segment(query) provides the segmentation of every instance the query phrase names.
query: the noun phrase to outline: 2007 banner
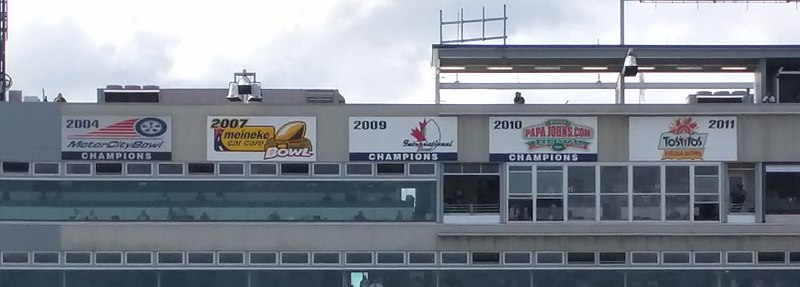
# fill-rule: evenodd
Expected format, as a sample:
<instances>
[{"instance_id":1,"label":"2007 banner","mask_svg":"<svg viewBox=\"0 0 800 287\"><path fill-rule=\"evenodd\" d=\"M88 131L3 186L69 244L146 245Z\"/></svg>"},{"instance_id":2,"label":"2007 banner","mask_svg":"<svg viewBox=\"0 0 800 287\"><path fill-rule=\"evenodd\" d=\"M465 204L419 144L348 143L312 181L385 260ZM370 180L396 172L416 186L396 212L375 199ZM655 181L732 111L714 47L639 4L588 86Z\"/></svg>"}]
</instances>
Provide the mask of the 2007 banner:
<instances>
[{"instance_id":1,"label":"2007 banner","mask_svg":"<svg viewBox=\"0 0 800 287\"><path fill-rule=\"evenodd\" d=\"M316 117L256 117L216 116L207 118L207 157L209 161L316 161Z\"/></svg>"}]
</instances>

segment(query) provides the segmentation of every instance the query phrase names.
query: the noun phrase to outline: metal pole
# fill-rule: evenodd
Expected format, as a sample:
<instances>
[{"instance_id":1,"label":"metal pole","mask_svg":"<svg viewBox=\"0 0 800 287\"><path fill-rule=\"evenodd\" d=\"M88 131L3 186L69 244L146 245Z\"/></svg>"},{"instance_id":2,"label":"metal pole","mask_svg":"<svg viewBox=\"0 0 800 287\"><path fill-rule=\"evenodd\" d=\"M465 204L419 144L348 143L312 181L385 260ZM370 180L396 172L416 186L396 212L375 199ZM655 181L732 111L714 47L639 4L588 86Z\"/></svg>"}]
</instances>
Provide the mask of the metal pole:
<instances>
[{"instance_id":1,"label":"metal pole","mask_svg":"<svg viewBox=\"0 0 800 287\"><path fill-rule=\"evenodd\" d=\"M441 9L439 14L440 24L440 44L444 43L443 42L443 12Z\"/></svg>"},{"instance_id":2,"label":"metal pole","mask_svg":"<svg viewBox=\"0 0 800 287\"><path fill-rule=\"evenodd\" d=\"M460 37L459 39L462 43L464 38L464 36L463 38L464 30L464 10L463 7L460 11L460 16L459 14L460 19L459 23L460 29Z\"/></svg>"},{"instance_id":3,"label":"metal pole","mask_svg":"<svg viewBox=\"0 0 800 287\"><path fill-rule=\"evenodd\" d=\"M485 6L483 6L482 9L482 22L481 20L482 28L482 34L481 39L484 40L485 40L485 25L486 21L485 14Z\"/></svg>"},{"instance_id":4,"label":"metal pole","mask_svg":"<svg viewBox=\"0 0 800 287\"><path fill-rule=\"evenodd\" d=\"M7 71L6 66L6 46L8 23L8 11L7 0L0 0L0 101L6 101L6 90L10 87L7 87L6 78Z\"/></svg>"},{"instance_id":5,"label":"metal pole","mask_svg":"<svg viewBox=\"0 0 800 287\"><path fill-rule=\"evenodd\" d=\"M625 45L625 37L624 28L625 22L624 24L625 19L624 14L625 14L624 9L625 11L625 3L624 5L625 0L620 0L620 22L619 20L620 26L620 45Z\"/></svg>"},{"instance_id":6,"label":"metal pole","mask_svg":"<svg viewBox=\"0 0 800 287\"><path fill-rule=\"evenodd\" d=\"M506 31L507 27L507 21L506 8L506 4L504 4L503 7L503 45L506 45L507 35Z\"/></svg>"}]
</instances>

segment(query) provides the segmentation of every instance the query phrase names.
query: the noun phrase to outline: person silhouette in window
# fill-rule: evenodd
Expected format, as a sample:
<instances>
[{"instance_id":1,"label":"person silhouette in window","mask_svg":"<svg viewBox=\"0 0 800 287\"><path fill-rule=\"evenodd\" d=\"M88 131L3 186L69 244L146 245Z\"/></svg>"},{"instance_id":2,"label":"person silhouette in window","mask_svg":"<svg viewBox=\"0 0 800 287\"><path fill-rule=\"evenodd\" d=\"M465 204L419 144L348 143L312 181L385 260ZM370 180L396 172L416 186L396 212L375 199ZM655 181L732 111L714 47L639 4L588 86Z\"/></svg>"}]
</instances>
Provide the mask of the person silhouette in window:
<instances>
[{"instance_id":1,"label":"person silhouette in window","mask_svg":"<svg viewBox=\"0 0 800 287\"><path fill-rule=\"evenodd\" d=\"M136 217L136 220L146 221L151 219L150 218L148 214L147 214L145 210L142 210L140 214Z\"/></svg>"},{"instance_id":2,"label":"person silhouette in window","mask_svg":"<svg viewBox=\"0 0 800 287\"><path fill-rule=\"evenodd\" d=\"M277 211L278 210L273 210L272 213L269 214L268 219L268 220L273 221L277 221L281 220L281 218Z\"/></svg>"},{"instance_id":3,"label":"person silhouette in window","mask_svg":"<svg viewBox=\"0 0 800 287\"><path fill-rule=\"evenodd\" d=\"M362 210L359 210L357 214L353 217L353 220L359 221L363 221L367 220L367 219L364 214Z\"/></svg>"}]
</instances>

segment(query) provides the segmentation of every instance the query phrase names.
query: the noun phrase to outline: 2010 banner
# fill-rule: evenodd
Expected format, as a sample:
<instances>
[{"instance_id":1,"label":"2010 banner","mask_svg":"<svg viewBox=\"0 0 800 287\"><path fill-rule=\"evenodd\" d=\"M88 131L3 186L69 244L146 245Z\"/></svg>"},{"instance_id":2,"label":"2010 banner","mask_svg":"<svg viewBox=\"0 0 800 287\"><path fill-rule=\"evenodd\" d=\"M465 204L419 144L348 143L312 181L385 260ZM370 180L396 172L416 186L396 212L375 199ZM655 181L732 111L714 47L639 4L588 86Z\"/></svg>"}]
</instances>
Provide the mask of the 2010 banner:
<instances>
[{"instance_id":1,"label":"2010 banner","mask_svg":"<svg viewBox=\"0 0 800 287\"><path fill-rule=\"evenodd\" d=\"M501 162L572 162L597 161L597 118L593 117L491 117L489 121L490 161Z\"/></svg>"}]
</instances>

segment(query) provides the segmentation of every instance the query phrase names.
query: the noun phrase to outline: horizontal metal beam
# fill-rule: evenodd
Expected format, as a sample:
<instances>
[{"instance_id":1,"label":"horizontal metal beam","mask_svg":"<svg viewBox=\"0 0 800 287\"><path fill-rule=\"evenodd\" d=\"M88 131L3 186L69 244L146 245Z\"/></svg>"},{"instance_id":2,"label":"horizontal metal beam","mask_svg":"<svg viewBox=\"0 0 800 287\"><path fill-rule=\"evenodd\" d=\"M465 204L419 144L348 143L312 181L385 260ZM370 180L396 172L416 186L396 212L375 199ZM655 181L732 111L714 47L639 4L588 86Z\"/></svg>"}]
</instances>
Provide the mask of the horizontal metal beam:
<instances>
[{"instance_id":1,"label":"horizontal metal beam","mask_svg":"<svg viewBox=\"0 0 800 287\"><path fill-rule=\"evenodd\" d=\"M500 90L547 90L570 89L574 90L589 89L616 89L616 83L439 83L439 89L477 89ZM626 89L754 89L754 83L750 82L693 82L695 83L678 82L646 83L626 82Z\"/></svg>"}]
</instances>

